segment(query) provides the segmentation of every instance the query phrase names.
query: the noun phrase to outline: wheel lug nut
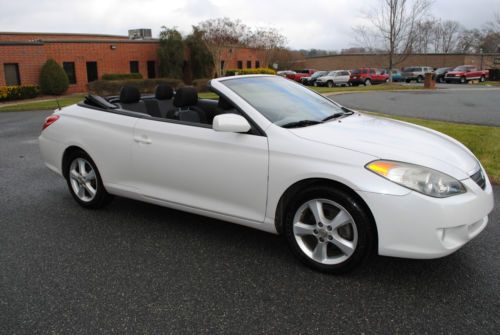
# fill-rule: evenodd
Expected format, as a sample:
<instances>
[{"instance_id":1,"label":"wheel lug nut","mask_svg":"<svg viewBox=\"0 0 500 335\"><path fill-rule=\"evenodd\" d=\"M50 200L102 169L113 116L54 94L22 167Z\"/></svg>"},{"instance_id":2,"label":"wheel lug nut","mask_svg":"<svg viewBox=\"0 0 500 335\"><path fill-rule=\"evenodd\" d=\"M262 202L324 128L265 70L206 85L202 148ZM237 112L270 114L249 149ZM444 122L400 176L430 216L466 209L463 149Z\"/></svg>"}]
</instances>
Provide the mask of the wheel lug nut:
<instances>
[{"instance_id":1,"label":"wheel lug nut","mask_svg":"<svg viewBox=\"0 0 500 335\"><path fill-rule=\"evenodd\" d=\"M323 238L319 238L320 243L321 242L324 242L324 239Z\"/></svg>"},{"instance_id":2,"label":"wheel lug nut","mask_svg":"<svg viewBox=\"0 0 500 335\"><path fill-rule=\"evenodd\" d=\"M331 231L332 229L332 227L331 226L327 226L327 230Z\"/></svg>"},{"instance_id":3,"label":"wheel lug nut","mask_svg":"<svg viewBox=\"0 0 500 335\"><path fill-rule=\"evenodd\" d=\"M318 224L319 227L322 227L323 225L320 221Z\"/></svg>"},{"instance_id":4,"label":"wheel lug nut","mask_svg":"<svg viewBox=\"0 0 500 335\"><path fill-rule=\"evenodd\" d=\"M313 232L314 234L318 234L318 230L314 229Z\"/></svg>"},{"instance_id":5,"label":"wheel lug nut","mask_svg":"<svg viewBox=\"0 0 500 335\"><path fill-rule=\"evenodd\" d=\"M333 240L333 237L332 236L328 236L328 240Z\"/></svg>"}]
</instances>

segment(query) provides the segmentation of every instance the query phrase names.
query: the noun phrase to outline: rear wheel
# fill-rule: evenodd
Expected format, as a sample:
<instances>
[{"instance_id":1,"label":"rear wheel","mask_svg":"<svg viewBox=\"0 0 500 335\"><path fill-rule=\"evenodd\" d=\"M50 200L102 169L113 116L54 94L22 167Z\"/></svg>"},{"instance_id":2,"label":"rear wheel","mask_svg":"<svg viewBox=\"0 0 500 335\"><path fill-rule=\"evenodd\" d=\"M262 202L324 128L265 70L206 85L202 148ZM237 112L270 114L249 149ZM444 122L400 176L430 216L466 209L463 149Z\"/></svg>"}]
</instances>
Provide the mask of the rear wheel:
<instances>
[{"instance_id":1,"label":"rear wheel","mask_svg":"<svg viewBox=\"0 0 500 335\"><path fill-rule=\"evenodd\" d=\"M112 196L108 194L104 187L98 170L95 164L88 154L80 150L71 153L68 162L65 173L67 177L67 182L70 192L75 200L83 207L88 208L100 208L105 206L112 200Z\"/></svg>"},{"instance_id":2,"label":"rear wheel","mask_svg":"<svg viewBox=\"0 0 500 335\"><path fill-rule=\"evenodd\" d=\"M330 80L330 81L327 82L327 86L330 88L333 88L331 87L335 86L334 82Z\"/></svg>"},{"instance_id":3,"label":"rear wheel","mask_svg":"<svg viewBox=\"0 0 500 335\"><path fill-rule=\"evenodd\" d=\"M422 76L418 76L416 80L418 84L419 83L422 83L423 79L423 77Z\"/></svg>"},{"instance_id":4,"label":"rear wheel","mask_svg":"<svg viewBox=\"0 0 500 335\"><path fill-rule=\"evenodd\" d=\"M481 76L479 80L480 82L484 82L485 80L485 76Z\"/></svg>"},{"instance_id":5,"label":"rear wheel","mask_svg":"<svg viewBox=\"0 0 500 335\"><path fill-rule=\"evenodd\" d=\"M460 79L460 83L462 84L466 83L466 78L462 76Z\"/></svg>"},{"instance_id":6,"label":"rear wheel","mask_svg":"<svg viewBox=\"0 0 500 335\"><path fill-rule=\"evenodd\" d=\"M375 242L374 225L370 216L358 199L346 191L322 186L316 186L308 189L296 196L287 207L285 218L284 230L287 241L294 255L304 263L314 269L331 273L344 273L358 266L370 253Z\"/></svg>"}]
</instances>

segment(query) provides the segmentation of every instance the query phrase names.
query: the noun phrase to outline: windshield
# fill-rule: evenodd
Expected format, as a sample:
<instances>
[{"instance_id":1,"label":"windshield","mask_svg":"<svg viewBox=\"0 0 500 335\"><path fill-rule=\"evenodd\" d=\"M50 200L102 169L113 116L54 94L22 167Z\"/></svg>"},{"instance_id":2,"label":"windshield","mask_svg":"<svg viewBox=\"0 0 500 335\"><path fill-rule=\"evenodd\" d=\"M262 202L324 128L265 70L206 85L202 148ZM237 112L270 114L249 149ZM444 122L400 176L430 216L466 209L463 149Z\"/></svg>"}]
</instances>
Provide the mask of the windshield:
<instances>
[{"instance_id":1,"label":"windshield","mask_svg":"<svg viewBox=\"0 0 500 335\"><path fill-rule=\"evenodd\" d=\"M249 77L230 79L221 82L245 100L271 122L281 126L293 122L307 120L321 122L326 118L338 113L346 114L342 108L326 98L292 81L279 77L264 76L262 77Z\"/></svg>"},{"instance_id":2,"label":"windshield","mask_svg":"<svg viewBox=\"0 0 500 335\"><path fill-rule=\"evenodd\" d=\"M412 67L408 68L406 68L405 67L404 72L419 72L420 70L420 68L417 68Z\"/></svg>"},{"instance_id":3,"label":"windshield","mask_svg":"<svg viewBox=\"0 0 500 335\"><path fill-rule=\"evenodd\" d=\"M312 78L318 78L325 75L328 72L324 71L317 71L319 72L315 72L311 77Z\"/></svg>"},{"instance_id":4,"label":"windshield","mask_svg":"<svg viewBox=\"0 0 500 335\"><path fill-rule=\"evenodd\" d=\"M467 71L469 68L465 66L459 66L455 68L454 71Z\"/></svg>"}]
</instances>

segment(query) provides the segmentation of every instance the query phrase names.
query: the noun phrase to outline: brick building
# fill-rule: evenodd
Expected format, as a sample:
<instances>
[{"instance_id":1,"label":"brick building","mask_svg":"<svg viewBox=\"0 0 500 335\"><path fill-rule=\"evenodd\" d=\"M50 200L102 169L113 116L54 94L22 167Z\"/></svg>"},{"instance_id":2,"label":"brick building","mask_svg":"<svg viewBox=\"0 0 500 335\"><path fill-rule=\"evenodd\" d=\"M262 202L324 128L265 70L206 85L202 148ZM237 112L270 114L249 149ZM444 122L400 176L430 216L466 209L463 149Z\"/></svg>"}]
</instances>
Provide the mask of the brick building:
<instances>
[{"instance_id":1,"label":"brick building","mask_svg":"<svg viewBox=\"0 0 500 335\"><path fill-rule=\"evenodd\" d=\"M0 32L0 86L38 84L41 66L50 58L58 62L65 70L70 80L68 93L81 92L87 91L87 83L94 80L100 79L103 74L128 73L138 72L145 78L154 78L158 76L158 63L157 50L159 46L159 41L148 37L136 39L134 35L125 36L90 34L40 33L28 33ZM262 61L263 57L259 50L243 48L228 48L222 65L225 69L252 68L263 66ZM186 53L185 65L189 63L189 53ZM187 73L187 80L191 79Z\"/></svg>"}]
</instances>

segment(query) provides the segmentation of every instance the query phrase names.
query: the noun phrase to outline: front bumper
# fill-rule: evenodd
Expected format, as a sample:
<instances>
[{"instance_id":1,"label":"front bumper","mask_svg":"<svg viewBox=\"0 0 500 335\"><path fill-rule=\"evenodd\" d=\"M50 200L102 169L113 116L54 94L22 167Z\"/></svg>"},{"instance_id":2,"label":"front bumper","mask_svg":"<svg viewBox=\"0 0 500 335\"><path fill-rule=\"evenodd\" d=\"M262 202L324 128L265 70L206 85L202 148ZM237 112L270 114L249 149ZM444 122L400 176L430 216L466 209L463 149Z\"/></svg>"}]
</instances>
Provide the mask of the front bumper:
<instances>
[{"instance_id":1,"label":"front bumper","mask_svg":"<svg viewBox=\"0 0 500 335\"><path fill-rule=\"evenodd\" d=\"M492 186L487 179L485 190L481 189L471 178L462 182L468 191L464 194L442 199L434 198L415 192L411 192L403 196L396 196L365 192L359 192L360 196L364 199L371 210L377 224L378 236L378 250L380 255L397 257L426 259L442 257L450 254L457 250L477 235L487 226L488 216L494 206ZM391 204L389 208L387 204Z\"/></svg>"}]
</instances>

